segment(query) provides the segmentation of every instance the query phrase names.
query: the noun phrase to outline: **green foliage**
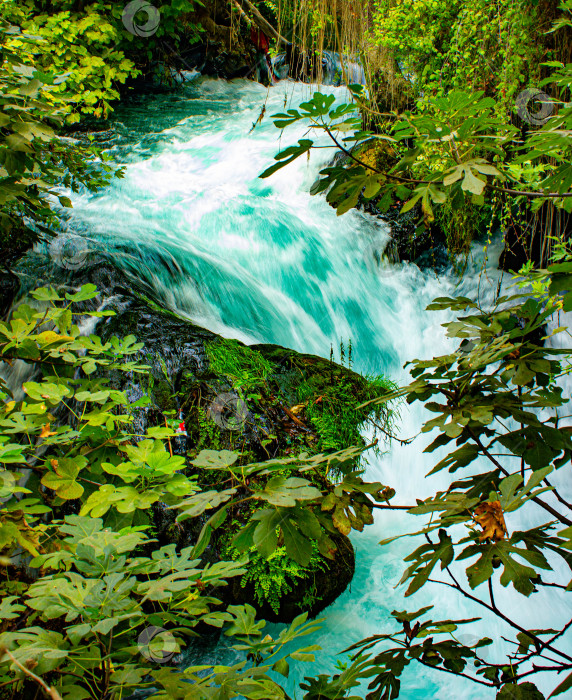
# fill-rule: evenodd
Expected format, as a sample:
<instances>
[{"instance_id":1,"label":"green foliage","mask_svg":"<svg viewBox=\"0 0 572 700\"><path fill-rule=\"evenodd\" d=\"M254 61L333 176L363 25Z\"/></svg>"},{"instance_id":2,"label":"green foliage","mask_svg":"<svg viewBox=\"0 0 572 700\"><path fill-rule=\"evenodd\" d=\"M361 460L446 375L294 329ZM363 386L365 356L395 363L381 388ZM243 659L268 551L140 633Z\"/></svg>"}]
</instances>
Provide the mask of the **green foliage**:
<instances>
[{"instance_id":1,"label":"green foliage","mask_svg":"<svg viewBox=\"0 0 572 700\"><path fill-rule=\"evenodd\" d=\"M2 51L2 62L0 66L0 102L2 106L0 148L0 251L4 260L9 262L45 233L58 226L58 218L52 202L55 197L63 207L71 207L71 201L61 193L60 186L76 191L82 186L93 191L106 184L112 175L121 176L121 171L114 171L107 163L107 159L94 148L70 144L57 136L56 129L61 125L64 114L50 105L49 90L60 82L56 74L45 74L26 63L26 54L23 47L36 45L37 39L21 33L19 29L2 24L0 28L0 43Z\"/></svg>"},{"instance_id":2,"label":"green foliage","mask_svg":"<svg viewBox=\"0 0 572 700\"><path fill-rule=\"evenodd\" d=\"M392 392L395 388L395 384L382 375L374 377L360 378L361 382L352 381L348 375L338 371L332 366L329 382L319 375L312 376L300 384L297 390L297 398L300 406L304 406L304 415L315 429L319 438L316 448L318 452L341 450L362 443L361 431L364 425L372 424L375 432L378 425L385 437L390 432L396 416L397 409L390 406L378 404L363 410L362 405L384 394Z\"/></svg>"},{"instance_id":3,"label":"green foliage","mask_svg":"<svg viewBox=\"0 0 572 700\"><path fill-rule=\"evenodd\" d=\"M269 436L265 444L272 444L273 455L277 455L274 440L278 443L279 455L285 448L290 454L297 444L314 452L340 451L356 445L365 445L360 430L366 424L373 427L375 448L378 452L377 436L385 442L390 436L398 411L393 404L370 406L364 410L363 404L395 389L395 385L384 376L364 377L340 365L312 357L290 357L291 364L281 355L265 354L232 340L218 340L205 345L212 375L225 377L244 400L243 410L249 412L248 424L261 427L267 436L266 424L276 422L276 412L285 413L292 427L286 429L281 437ZM198 414L198 436L195 432L196 450L220 445L234 447L232 436L222 438L210 415L199 409ZM353 362L351 340L348 347L348 366ZM345 350L342 343L340 360L345 363Z\"/></svg>"},{"instance_id":4,"label":"green foliage","mask_svg":"<svg viewBox=\"0 0 572 700\"><path fill-rule=\"evenodd\" d=\"M73 0L64 0L53 7L34 0L19 1L5 0L2 5L3 16L10 22L21 26L24 31L40 39L33 46L25 45L16 36L10 43L10 48L17 51L28 50L26 64L34 64L41 71L50 75L65 75L64 81L50 86L47 91L49 102L64 113L68 123L78 122L82 116L108 117L120 95L120 88L131 78L138 76L153 60L168 63L170 51L165 51L162 42L167 38L176 48L183 39L191 41L198 37L199 28L189 21L188 16L196 7L196 0L173 0L155 3L160 9L160 22L156 33L148 37L137 37L127 31L122 22L122 15L126 4L96 0L79 4ZM142 12L143 25L147 19Z\"/></svg>"},{"instance_id":5,"label":"green foliage","mask_svg":"<svg viewBox=\"0 0 572 700\"><path fill-rule=\"evenodd\" d=\"M422 92L412 111L386 115L375 133L363 129L361 112L368 115L368 96L361 86L350 86L353 102L334 107L335 96L315 93L312 99L273 117L279 130L303 121L313 131L329 135L333 146L345 153L345 160L323 170L310 192L315 195L323 193L340 216L363 200L375 200L379 211L386 212L395 200L403 200L402 214L418 205L423 213L419 223L429 227L435 220L435 210L447 205L440 219L450 220L450 228L462 221L463 230L456 229L454 237L449 236L454 253L469 246L475 227L463 212L494 205L500 192L507 213L517 206L529 205L532 215L546 204L572 214L572 108L569 101L572 87L572 66L553 59L541 65L553 73L538 82L540 87L550 86L551 114L520 129L514 125L518 104L513 95L527 82L522 75L516 82L512 73L522 71L528 50L515 29L534 17L534 9L514 20L522 3L500 3L499 7L482 2L477 12L504 12L501 23L475 24L471 10L463 3L443 6L433 0L380 4L389 12L390 31L382 36L395 50L399 35L399 47L415 64L412 69L416 84ZM472 32L487 34L485 47L498 30L515 63L506 62L502 51L498 59L506 69L492 91L479 77L484 70L489 81L496 74L487 61L469 61L474 54ZM373 138L391 143L399 162L388 171L362 159L359 154ZM264 179L303 155L309 157L315 142L307 137L275 155L276 163L261 173ZM410 15L407 21L417 21L420 13L440 16L428 33L420 23L410 41L418 42L417 52L406 45L408 39L403 36L402 14ZM452 31L456 41L461 36L449 19L454 15L466 30L463 40L467 44L452 60L447 43L441 47L441 33ZM564 14L559 25L572 27L572 2L566 0L559 5ZM515 42L523 46L523 54L513 50ZM506 23L512 24L510 38L506 34ZM477 72L469 76L461 67ZM534 112L533 103L523 106Z\"/></svg>"},{"instance_id":6,"label":"green foliage","mask_svg":"<svg viewBox=\"0 0 572 700\"><path fill-rule=\"evenodd\" d=\"M308 565L304 567L288 556L285 547L277 547L267 559L260 555L255 549L249 552L249 561L246 572L241 579L241 587L253 588L256 600L260 606L267 602L276 614L279 613L282 599L293 590L294 585L304 581L307 586L304 596L300 603L300 609L310 608L319 598L319 592L316 586L314 578L316 572L325 570L325 561L314 544L314 551ZM235 560L242 555L236 550L231 548L230 557Z\"/></svg>"},{"instance_id":7,"label":"green foliage","mask_svg":"<svg viewBox=\"0 0 572 700\"><path fill-rule=\"evenodd\" d=\"M227 451L220 452L204 451L192 462L194 466L231 475L231 481L240 484L241 490L249 493L249 497L240 499L239 503L251 501L257 505L250 520L232 540L233 546L243 553L255 546L259 554L268 558L283 541L288 557L307 567L312 557L314 541L324 557L333 558L337 547L329 535L340 533L348 535L352 528L362 530L365 522L373 522L371 511L375 502L387 501L395 495L393 491L379 483L366 484L355 470L356 459L364 452L363 448L353 448L325 455L301 455L245 465L238 464L238 454ZM229 510L237 488L231 488L224 491L201 493L184 500L177 508L183 512L177 517L180 521L199 515L213 507L209 500L216 499L216 507L228 503L224 510ZM338 484L330 484L322 475L331 473L345 475ZM288 475L292 473L306 474L309 478ZM204 529L212 528L212 522L207 522ZM216 521L217 529L222 522Z\"/></svg>"},{"instance_id":8,"label":"green foliage","mask_svg":"<svg viewBox=\"0 0 572 700\"><path fill-rule=\"evenodd\" d=\"M250 390L261 384L265 383L268 377L274 370L272 363L265 359L260 352L249 348L238 341L230 339L218 339L220 340L204 344L212 371L217 374L226 376L237 390Z\"/></svg>"},{"instance_id":9,"label":"green foliage","mask_svg":"<svg viewBox=\"0 0 572 700\"><path fill-rule=\"evenodd\" d=\"M19 24L27 32L42 39L35 46L34 56L29 56L42 71L65 76L65 80L47 90L50 103L66 112L66 121L70 123L79 121L81 114L92 114L97 117L107 117L111 109L111 103L119 98L118 84L122 84L130 77L135 77L138 73L134 63L118 47L125 32L120 30L122 5L116 4L112 11L115 16L110 18L103 3L91 3L81 12L72 12L73 3L62 3L61 11L49 13L39 11L35 2L28 2L12 8L10 20ZM11 44L12 49L25 48L16 39Z\"/></svg>"},{"instance_id":10,"label":"green foliage","mask_svg":"<svg viewBox=\"0 0 572 700\"><path fill-rule=\"evenodd\" d=\"M442 357L411 362L412 383L393 395L404 396L409 404L420 401L435 416L425 422L421 432L439 431L425 452L447 447L448 455L436 463L429 475L447 470L451 475L449 486L408 509L411 514L428 518L425 526L410 535L423 535L426 541L406 558L401 584L407 584L406 597L413 595L430 580L464 595L492 615L497 615L513 628L515 649L506 662L484 658L479 650L492 642L487 637L468 645L456 638L456 629L474 620L429 620L427 607L414 613L392 612L400 631L370 637L350 647L352 665L333 679L321 676L320 689L327 698L335 689L347 691L361 679L370 679L371 698L398 698L403 670L414 661L435 669L459 674L498 691L498 698L543 698L530 679L542 658L551 657L550 672L570 674L565 640L570 623L563 621L561 629L540 629L524 629L495 602L495 588L512 586L517 594L532 598L543 586L555 586L567 593L572 589L570 545L572 507L552 481L557 472L570 469L572 450L571 428L560 425L561 415L570 399L560 381L570 360L570 349L547 343L547 326L564 309L571 309L572 254L561 245L557 250L557 259L549 268L515 278L521 291L497 298L490 310L465 297L435 299L428 309L449 309L461 314L456 321L444 324L448 335L459 343L458 350ZM526 530L511 527L511 514L525 507ZM566 675L550 697L562 694L571 688L572 676ZM306 687L311 698L319 683L314 679ZM490 471L475 468L478 459L488 463ZM471 468L470 476L458 475L461 470ZM554 330L551 336L568 331L565 327ZM559 483L567 478L562 472Z\"/></svg>"},{"instance_id":11,"label":"green foliage","mask_svg":"<svg viewBox=\"0 0 572 700\"><path fill-rule=\"evenodd\" d=\"M202 407L198 407L198 422L197 420L198 438L196 448L199 452L205 449L212 449L217 450L221 449L221 441L220 430L214 421Z\"/></svg>"},{"instance_id":12,"label":"green foliage","mask_svg":"<svg viewBox=\"0 0 572 700\"><path fill-rule=\"evenodd\" d=\"M379 0L375 3L374 28L376 43L391 50L395 58L403 67L403 73L416 75L414 86L421 100L444 95L452 89L484 90L488 95L498 96L504 109L510 112L516 95L530 83L534 84L539 78L539 67L545 57L541 31L547 24L538 5L517 0L502 0L493 4L480 0L468 3L463 0L455 0L445 4L430 0L401 0L397 2Z\"/></svg>"},{"instance_id":13,"label":"green foliage","mask_svg":"<svg viewBox=\"0 0 572 700\"><path fill-rule=\"evenodd\" d=\"M251 606L222 606L216 592L230 577L247 575L246 559L209 563L201 559L214 531L224 526L229 510L246 503L253 505L253 515L233 542L242 552L256 547L257 566L283 546L291 574L315 565L317 554L332 556L336 547L329 535L338 532L332 512L322 506L325 496L341 489L363 501L360 508L391 495L381 484L365 485L357 475L349 475L340 487L319 479L320 489L307 477L334 469L349 471L361 449L238 466L238 453L202 451L191 465L165 448L175 433L170 427L150 427L144 436L133 432L133 413L149 402L144 398L133 404L109 383L109 372L145 373L148 368L133 361L143 348L133 336L103 342L96 335L81 336L78 322L87 316L102 317L114 312L79 312L77 305L98 295L94 285L86 285L76 292L64 294L44 287L32 293L32 304L22 303L7 322L0 322L0 357L3 362L25 361L34 372L15 397L0 379L0 555L9 572L1 580L0 682L26 698L41 686L55 698L120 698L133 691L155 688L157 697L186 697L190 680L201 697L285 698L283 690L266 675L272 669L287 676L289 656L312 661L314 646L292 652L291 641L317 629L301 616L275 638L265 633ZM219 628L235 638L235 649L248 652L248 659L231 668L217 667L205 675L203 667L157 669L157 664L169 661L201 624ZM152 504L176 511L179 524L199 517L201 530L190 546L156 545L145 532L153 529ZM197 469L220 472L228 489L204 491L198 486ZM18 575L24 555L35 574L28 579ZM149 630L162 629L156 640L148 640Z\"/></svg>"},{"instance_id":14,"label":"green foliage","mask_svg":"<svg viewBox=\"0 0 572 700\"><path fill-rule=\"evenodd\" d=\"M470 243L489 229L489 223L493 218L494 205L480 207L466 200L462 208L453 207L452 201L448 200L435 211L436 221L445 235L448 249L453 256L462 255L466 257L470 249Z\"/></svg>"},{"instance_id":15,"label":"green foliage","mask_svg":"<svg viewBox=\"0 0 572 700\"><path fill-rule=\"evenodd\" d=\"M572 126L572 107L564 106L524 142L517 142L517 157L511 156L519 130L495 114L495 101L481 93L454 91L431 101L432 111L418 114L404 113L387 134L377 136L391 141L402 150L402 157L389 173L380 172L372 165L362 162L349 150L353 144L360 144L375 135L360 130L354 117L346 117L358 106L350 104L331 109L335 97L315 93L312 100L285 114L273 115L279 128L307 119L313 129L326 132L348 156L347 163L324 169L310 192L315 195L327 190L327 198L340 215L357 205L359 198L379 198L381 210L387 210L395 197L405 201L400 212L405 213L420 203L425 225L431 224L435 219L434 208L448 202L455 209L461 209L469 202L480 207L486 204L486 195L495 190L514 195L516 203L527 197L534 197L532 208L535 212L548 199L557 207L572 211L571 170L572 142L567 134ZM290 147L276 156L277 164L267 169L260 177L267 177L313 148L314 141L306 139L296 147ZM549 80L561 82L563 91L572 87L572 63ZM353 93L358 100L362 90L357 85ZM348 130L354 134L342 138ZM530 165L540 166L532 172ZM414 148L403 147L414 142Z\"/></svg>"}]
</instances>

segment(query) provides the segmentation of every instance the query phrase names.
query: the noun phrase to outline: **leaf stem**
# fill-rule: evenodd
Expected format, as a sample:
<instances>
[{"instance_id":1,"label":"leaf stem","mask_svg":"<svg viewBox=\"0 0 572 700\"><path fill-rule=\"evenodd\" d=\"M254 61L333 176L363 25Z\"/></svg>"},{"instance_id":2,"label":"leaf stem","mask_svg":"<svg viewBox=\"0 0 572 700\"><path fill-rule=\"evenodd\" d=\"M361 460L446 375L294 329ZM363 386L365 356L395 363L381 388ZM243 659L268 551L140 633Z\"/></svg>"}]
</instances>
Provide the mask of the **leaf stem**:
<instances>
[{"instance_id":1,"label":"leaf stem","mask_svg":"<svg viewBox=\"0 0 572 700\"><path fill-rule=\"evenodd\" d=\"M13 664L23 672L27 676L37 683L52 700L62 700L61 696L56 689L47 685L44 680L18 661L8 649L5 648L1 651L10 658Z\"/></svg>"}]
</instances>

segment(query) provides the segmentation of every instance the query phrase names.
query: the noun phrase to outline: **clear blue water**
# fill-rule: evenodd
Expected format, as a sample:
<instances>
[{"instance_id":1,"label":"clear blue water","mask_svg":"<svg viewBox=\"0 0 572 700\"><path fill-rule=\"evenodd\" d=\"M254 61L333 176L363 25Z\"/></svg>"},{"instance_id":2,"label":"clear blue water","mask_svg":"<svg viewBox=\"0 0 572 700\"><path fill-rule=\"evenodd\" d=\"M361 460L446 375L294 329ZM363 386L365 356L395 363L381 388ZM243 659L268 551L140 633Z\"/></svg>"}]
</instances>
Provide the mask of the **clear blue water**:
<instances>
[{"instance_id":1,"label":"clear blue water","mask_svg":"<svg viewBox=\"0 0 572 700\"><path fill-rule=\"evenodd\" d=\"M402 365L412 358L433 356L450 348L442 332L443 314L425 312L425 306L436 296L453 293L458 280L449 275L439 278L410 264L390 265L380 261L388 233L381 221L355 211L339 219L322 197L311 198L307 190L331 155L326 150L294 164L267 180L257 179L279 149L303 136L303 128L287 130L282 138L268 117L249 134L264 104L267 116L299 103L310 94L310 87L286 82L268 90L253 82L202 79L175 94L141 97L118 110L108 141L113 158L126 166L126 177L97 195L72 195L74 207L68 214L69 229L90 237L116 255L123 265L151 285L164 304L217 332L249 342L271 342L328 357L331 345L352 340L357 371L385 373L398 381L407 379ZM305 674L333 673L339 651L363 637L393 629L389 612L435 604L435 619L477 616L481 611L441 586L428 585L413 599L403 599L404 588L394 588L403 570L402 558L416 547L412 540L400 540L385 548L377 546L378 540L422 525L405 514L379 513L373 526L352 537L357 555L356 575L350 588L325 613L321 631L303 644L320 643L315 666L295 662L285 687L292 696L302 697L295 689ZM424 480L437 455L423 455L426 437L405 448L393 445L386 455L370 458L366 476L395 487L401 504L433 492L445 483L443 475ZM404 700L459 698L489 700L495 693L413 665L403 675ZM503 590L497 601L524 624L532 628L569 618L568 602L554 607L554 596L537 595L532 603ZM194 653L189 662L224 663L240 657L224 641ZM423 417L419 408L404 409L400 433L405 438L418 433ZM493 637L498 652L506 650L499 638L508 631L497 620L479 624L476 632ZM479 276L479 261L474 262L462 283L461 293L475 293ZM344 88L325 88L344 100ZM481 288L490 289L485 275Z\"/></svg>"}]
</instances>

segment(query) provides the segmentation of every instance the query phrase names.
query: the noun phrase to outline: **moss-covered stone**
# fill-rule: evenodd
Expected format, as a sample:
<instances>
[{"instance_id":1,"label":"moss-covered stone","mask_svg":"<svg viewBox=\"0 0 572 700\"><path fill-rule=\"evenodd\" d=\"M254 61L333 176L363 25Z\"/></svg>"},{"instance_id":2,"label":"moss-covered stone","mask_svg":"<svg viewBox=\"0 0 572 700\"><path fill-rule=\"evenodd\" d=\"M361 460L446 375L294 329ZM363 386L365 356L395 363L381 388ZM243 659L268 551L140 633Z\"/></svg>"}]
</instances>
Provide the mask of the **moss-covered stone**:
<instances>
[{"instance_id":1,"label":"moss-covered stone","mask_svg":"<svg viewBox=\"0 0 572 700\"><path fill-rule=\"evenodd\" d=\"M299 578L292 577L286 580L287 590L280 598L278 607L273 604L273 600L268 596L262 599L257 594L256 587L253 581L248 581L245 586L244 579L236 578L230 580L228 590L224 590L220 593L226 602L238 604L255 604L260 617L269 621L288 623L303 611L308 612L309 617L314 617L335 601L351 582L355 571L355 554L351 541L346 537L340 536L335 539L337 550L333 560L321 558L321 566L309 570L306 575Z\"/></svg>"},{"instance_id":2,"label":"moss-covered stone","mask_svg":"<svg viewBox=\"0 0 572 700\"><path fill-rule=\"evenodd\" d=\"M145 300L124 298L115 302L116 316L109 319L100 330L103 337L132 334L146 344L139 359L149 365L149 374L115 378L133 401L148 395L151 405L137 410L136 423L139 430L174 419L184 424L187 435L173 441L173 450L191 459L204 449L229 449L241 452L239 463L340 449L364 442L359 431L372 410L359 407L392 386L380 378L368 379L332 361L273 345L246 346L238 341L222 338L170 313L165 313ZM257 601L265 618L286 623L306 608L313 616L330 604L350 583L354 570L354 553L349 539L340 535L337 539L338 549L333 561L317 555L321 563L301 573L299 569L288 578L293 562L283 555L283 580L261 601L259 583L254 576L234 580L225 595L229 602L239 603ZM231 527L216 535L207 556L214 560L229 556L232 536L251 518L255 504L232 508L230 515ZM161 541L175 541L183 545L198 533L177 526L171 513L158 508L153 515L154 535ZM204 486L223 489L220 472L200 470L199 479ZM389 417L385 408L377 410L376 420L387 425ZM313 476L317 486L325 486L327 474ZM276 590L283 592L277 606Z\"/></svg>"},{"instance_id":3,"label":"moss-covered stone","mask_svg":"<svg viewBox=\"0 0 572 700\"><path fill-rule=\"evenodd\" d=\"M127 393L134 422L134 433L144 434L149 426L184 423L185 434L171 440L171 450L187 457L187 469L195 471L202 487L228 488L228 473L197 468L191 462L202 449L239 451L239 464L311 453L325 452L363 443L359 430L371 412L360 405L391 387L383 380L362 377L351 369L322 358L273 345L247 346L236 340L225 339L159 307L142 294L127 288L111 268L97 267L93 281L107 292L108 305L117 315L102 320L96 332L103 338L132 335L145 345L134 359L149 366L148 372L112 375L113 384ZM283 591L278 608L271 592L259 605L267 618L287 622L306 609L314 616L333 601L348 585L354 573L354 554L348 537L337 536L338 550L332 561L317 553L318 561L303 572L281 553L285 577L275 590ZM175 513L159 504L147 513L139 513L140 521L123 523L151 526L149 534L161 544L173 542L182 547L196 542L202 523L199 518L177 523ZM232 556L232 537L251 518L259 503L251 501L231 507L226 527L217 530L204 556L212 562ZM255 579L249 576L234 580L226 592L230 602L253 602L261 591ZM329 486L329 474L313 473L312 480L322 491ZM385 425L391 416L379 408L376 420ZM101 298L85 304L99 306Z\"/></svg>"}]
</instances>

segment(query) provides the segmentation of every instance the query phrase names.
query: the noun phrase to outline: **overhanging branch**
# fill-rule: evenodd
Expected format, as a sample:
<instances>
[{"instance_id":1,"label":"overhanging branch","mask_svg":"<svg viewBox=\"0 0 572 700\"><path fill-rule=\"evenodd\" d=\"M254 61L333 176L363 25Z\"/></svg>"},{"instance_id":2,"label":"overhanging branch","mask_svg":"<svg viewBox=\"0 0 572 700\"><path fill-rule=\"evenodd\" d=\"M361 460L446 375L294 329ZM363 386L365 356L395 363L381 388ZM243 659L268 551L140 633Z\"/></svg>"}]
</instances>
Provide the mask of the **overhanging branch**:
<instances>
[{"instance_id":1,"label":"overhanging branch","mask_svg":"<svg viewBox=\"0 0 572 700\"><path fill-rule=\"evenodd\" d=\"M256 25L263 33L275 39L279 43L289 44L288 40L281 36L275 28L268 22L254 5L248 0L236 0L237 2Z\"/></svg>"}]
</instances>

